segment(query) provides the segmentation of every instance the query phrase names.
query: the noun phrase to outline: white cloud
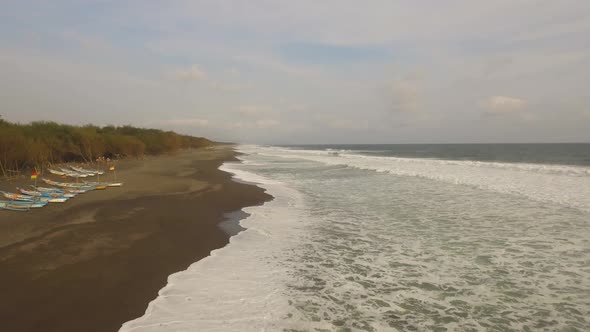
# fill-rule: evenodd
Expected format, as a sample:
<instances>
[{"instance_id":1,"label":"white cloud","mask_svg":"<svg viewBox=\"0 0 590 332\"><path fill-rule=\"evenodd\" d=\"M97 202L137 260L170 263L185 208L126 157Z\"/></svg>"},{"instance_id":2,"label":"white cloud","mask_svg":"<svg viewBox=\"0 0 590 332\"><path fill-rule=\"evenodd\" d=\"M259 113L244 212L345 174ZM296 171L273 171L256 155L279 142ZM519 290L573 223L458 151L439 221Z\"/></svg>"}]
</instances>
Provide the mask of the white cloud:
<instances>
[{"instance_id":1,"label":"white cloud","mask_svg":"<svg viewBox=\"0 0 590 332\"><path fill-rule=\"evenodd\" d=\"M242 91L248 88L250 86L246 85L234 84L229 83L215 82L210 82L210 87L216 90L229 93L237 93Z\"/></svg>"},{"instance_id":2,"label":"white cloud","mask_svg":"<svg viewBox=\"0 0 590 332\"><path fill-rule=\"evenodd\" d=\"M243 105L238 107L237 112L238 113L242 115L249 116L259 116L263 114L268 113L270 112L270 108L264 106L248 105Z\"/></svg>"},{"instance_id":3,"label":"white cloud","mask_svg":"<svg viewBox=\"0 0 590 332\"><path fill-rule=\"evenodd\" d=\"M280 125L280 121L272 119L260 119L255 121L240 121L232 123L227 126L231 129L243 129L247 130L256 129L267 129L279 126Z\"/></svg>"},{"instance_id":4,"label":"white cloud","mask_svg":"<svg viewBox=\"0 0 590 332\"><path fill-rule=\"evenodd\" d=\"M13 28L0 49L0 106L5 117L20 121L48 118L58 121L84 121L163 125L162 118L172 119L169 127L226 138L277 140L350 141L344 129L364 126L363 122L329 119L367 119L371 130L355 132L355 139L367 141L476 141L475 133L488 140L545 141L548 132L588 141L590 131L585 120L590 100L586 87L590 71L590 49L586 41L590 24L583 14L590 10L590 1L576 0L550 1L517 1L509 0L487 1L450 0L445 2L429 1L427 6L414 1L306 0L290 2L262 0L228 0L224 1L182 1L163 4L152 2L132 2L124 5L105 3L105 10L92 12L89 18L98 25L80 27L73 33L54 33L71 29L45 11L39 11L37 24ZM370 61L352 64L339 62L340 51L331 54L311 49L289 50L288 44L317 45L323 43L351 49L384 50L393 55L390 63ZM527 117L534 118L526 129L509 134L502 130ZM141 38L134 39L117 33L132 24ZM75 15L74 9L59 1L51 5L66 15ZM308 65L314 61L299 61L316 56L330 66ZM26 18L29 13L24 5L15 18ZM406 76L415 71L424 71L428 77ZM242 130L228 130L232 118ZM580 106L566 107L569 100L579 100ZM268 109L247 103L262 103L273 106ZM284 132L298 124L288 139ZM321 121L313 120L314 113L323 115ZM480 122L483 110L490 118ZM29 31L40 38L27 39ZM185 68L177 62L191 60ZM178 80L195 83L178 85ZM463 125L477 122L477 128ZM473 112L474 106L481 106L479 112Z\"/></svg>"},{"instance_id":5,"label":"white cloud","mask_svg":"<svg viewBox=\"0 0 590 332\"><path fill-rule=\"evenodd\" d=\"M332 119L327 122L328 127L336 129L353 130L365 130L369 128L369 124L367 120L345 119Z\"/></svg>"},{"instance_id":6,"label":"white cloud","mask_svg":"<svg viewBox=\"0 0 590 332\"><path fill-rule=\"evenodd\" d=\"M81 47L89 51L96 52L112 52L115 50L112 44L108 41L104 39L95 36L87 35L81 33L77 31L68 30L61 34L63 38L67 41L73 42L77 44Z\"/></svg>"},{"instance_id":7,"label":"white cloud","mask_svg":"<svg viewBox=\"0 0 590 332\"><path fill-rule=\"evenodd\" d=\"M280 125L280 123L278 120L268 119L260 119L255 122L256 126L257 127L262 129L266 128L275 127Z\"/></svg>"},{"instance_id":8,"label":"white cloud","mask_svg":"<svg viewBox=\"0 0 590 332\"><path fill-rule=\"evenodd\" d=\"M176 78L181 80L190 81L197 81L206 79L206 75L204 71L199 66L195 64L188 68L185 68L176 70L175 75Z\"/></svg>"},{"instance_id":9,"label":"white cloud","mask_svg":"<svg viewBox=\"0 0 590 332\"><path fill-rule=\"evenodd\" d=\"M312 68L307 66L298 66L286 63L274 57L267 55L249 55L247 56L243 55L234 57L234 60L251 66L269 69L273 71L289 75L290 76L301 77L313 75L317 71Z\"/></svg>"},{"instance_id":10,"label":"white cloud","mask_svg":"<svg viewBox=\"0 0 590 332\"><path fill-rule=\"evenodd\" d=\"M526 108L528 104L527 100L512 97L502 96L493 96L481 102L481 106L485 108L489 113L496 114L507 114L517 112L522 110Z\"/></svg>"},{"instance_id":11,"label":"white cloud","mask_svg":"<svg viewBox=\"0 0 590 332\"><path fill-rule=\"evenodd\" d=\"M396 81L391 85L392 107L392 111L399 113L408 113L418 111L419 95L418 81L409 79L401 79Z\"/></svg>"},{"instance_id":12,"label":"white cloud","mask_svg":"<svg viewBox=\"0 0 590 332\"><path fill-rule=\"evenodd\" d=\"M207 127L211 124L209 120L196 118L176 118L168 120L167 120L163 122L163 124L175 126L190 127Z\"/></svg>"}]
</instances>

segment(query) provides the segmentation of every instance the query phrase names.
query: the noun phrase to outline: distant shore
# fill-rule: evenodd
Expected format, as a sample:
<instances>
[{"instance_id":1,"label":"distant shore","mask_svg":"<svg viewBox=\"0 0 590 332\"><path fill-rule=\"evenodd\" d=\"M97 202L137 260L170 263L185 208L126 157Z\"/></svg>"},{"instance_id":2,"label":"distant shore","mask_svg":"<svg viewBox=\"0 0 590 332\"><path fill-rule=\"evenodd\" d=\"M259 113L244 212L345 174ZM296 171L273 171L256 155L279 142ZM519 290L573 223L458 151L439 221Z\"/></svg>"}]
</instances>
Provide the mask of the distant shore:
<instances>
[{"instance_id":1,"label":"distant shore","mask_svg":"<svg viewBox=\"0 0 590 332\"><path fill-rule=\"evenodd\" d=\"M230 145L217 145L212 148L181 151L172 155L149 157L144 160L123 160L117 164L117 179L125 183L123 187L91 192L79 196L63 204L56 203L44 208L24 213L0 210L0 284L4 290L0 304L0 318L4 330L13 332L26 331L117 331L123 322L142 316L148 303L156 297L158 290L164 286L170 274L186 269L189 265L228 243L229 235L218 224L225 219L224 215L247 206L257 205L273 198L258 187L232 181L230 175L217 169L223 162L235 160L235 153ZM30 181L0 183L0 190L15 191L15 186L30 184Z\"/></svg>"}]
</instances>

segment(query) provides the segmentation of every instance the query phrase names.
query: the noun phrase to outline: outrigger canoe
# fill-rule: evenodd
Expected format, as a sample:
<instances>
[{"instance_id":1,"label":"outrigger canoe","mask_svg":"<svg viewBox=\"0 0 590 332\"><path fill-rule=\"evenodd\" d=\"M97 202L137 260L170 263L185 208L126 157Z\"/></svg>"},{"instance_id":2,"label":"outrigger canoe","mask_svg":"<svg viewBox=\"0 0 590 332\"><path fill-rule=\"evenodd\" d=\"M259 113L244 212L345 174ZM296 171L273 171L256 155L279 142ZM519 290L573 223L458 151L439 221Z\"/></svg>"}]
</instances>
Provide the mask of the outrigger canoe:
<instances>
[{"instance_id":1,"label":"outrigger canoe","mask_svg":"<svg viewBox=\"0 0 590 332\"><path fill-rule=\"evenodd\" d=\"M37 197L59 198L72 198L76 196L76 194L68 193L46 192L42 192L38 191L28 190L21 188L17 187L17 191L18 191L22 194Z\"/></svg>"},{"instance_id":2,"label":"outrigger canoe","mask_svg":"<svg viewBox=\"0 0 590 332\"><path fill-rule=\"evenodd\" d=\"M8 201L0 201L0 209L4 209L7 210L25 212L30 210L32 204L28 204L24 205L16 204L14 202Z\"/></svg>"},{"instance_id":3,"label":"outrigger canoe","mask_svg":"<svg viewBox=\"0 0 590 332\"><path fill-rule=\"evenodd\" d=\"M72 188L89 191L87 190L92 190L95 188L92 186L90 186L84 183L65 183L53 181L45 178L41 180L50 185L51 185L63 188Z\"/></svg>"},{"instance_id":4,"label":"outrigger canoe","mask_svg":"<svg viewBox=\"0 0 590 332\"><path fill-rule=\"evenodd\" d=\"M82 182L90 186L97 186L114 187L120 187L124 184L120 182L88 182L84 181Z\"/></svg>"},{"instance_id":5,"label":"outrigger canoe","mask_svg":"<svg viewBox=\"0 0 590 332\"><path fill-rule=\"evenodd\" d=\"M74 195L80 194L86 192L86 190L72 188L62 189L61 188L41 187L31 185L30 187L37 191L41 192L50 193L75 194Z\"/></svg>"},{"instance_id":6,"label":"outrigger canoe","mask_svg":"<svg viewBox=\"0 0 590 332\"><path fill-rule=\"evenodd\" d=\"M20 194L0 191L0 195L1 194L6 198L10 200L16 201L33 202L42 202L61 203L65 202L69 199L65 197L51 198L53 197L40 197Z\"/></svg>"},{"instance_id":7,"label":"outrigger canoe","mask_svg":"<svg viewBox=\"0 0 590 332\"><path fill-rule=\"evenodd\" d=\"M77 172L81 173L85 173L95 175L103 175L104 173L104 171L97 170L91 169L86 169L79 167L73 166L69 166L71 169Z\"/></svg>"},{"instance_id":8,"label":"outrigger canoe","mask_svg":"<svg viewBox=\"0 0 590 332\"><path fill-rule=\"evenodd\" d=\"M49 172L55 175L61 176L65 176L77 178L85 178L90 176L94 176L94 174L81 173L67 169L63 168L55 169L48 168Z\"/></svg>"},{"instance_id":9,"label":"outrigger canoe","mask_svg":"<svg viewBox=\"0 0 590 332\"><path fill-rule=\"evenodd\" d=\"M83 173L71 170L66 168L60 167L59 169L66 174L66 176L77 178L84 178L88 177L93 176L96 174L88 173Z\"/></svg>"},{"instance_id":10,"label":"outrigger canoe","mask_svg":"<svg viewBox=\"0 0 590 332\"><path fill-rule=\"evenodd\" d=\"M45 206L50 202L46 201L38 201L34 202L18 201L9 201L14 205L16 205L20 207L39 208L41 208Z\"/></svg>"}]
</instances>

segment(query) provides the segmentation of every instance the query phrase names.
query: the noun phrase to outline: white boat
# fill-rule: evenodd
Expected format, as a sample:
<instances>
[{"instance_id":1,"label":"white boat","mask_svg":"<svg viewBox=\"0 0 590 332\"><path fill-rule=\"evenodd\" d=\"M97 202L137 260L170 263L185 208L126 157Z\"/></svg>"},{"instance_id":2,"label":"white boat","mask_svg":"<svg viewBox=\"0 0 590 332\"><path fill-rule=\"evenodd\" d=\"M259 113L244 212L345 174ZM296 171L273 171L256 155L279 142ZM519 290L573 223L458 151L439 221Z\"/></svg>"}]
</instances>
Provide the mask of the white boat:
<instances>
[{"instance_id":1,"label":"white boat","mask_svg":"<svg viewBox=\"0 0 590 332\"><path fill-rule=\"evenodd\" d=\"M53 169L48 168L47 170L52 174L60 176L67 176L66 172L60 171Z\"/></svg>"},{"instance_id":2,"label":"white boat","mask_svg":"<svg viewBox=\"0 0 590 332\"><path fill-rule=\"evenodd\" d=\"M84 183L65 183L53 181L45 178L43 178L42 181L50 185L59 187L63 188L67 188L67 190L74 190L74 189L83 191L84 192L89 190L93 190L95 188L92 186L90 186Z\"/></svg>"},{"instance_id":3,"label":"white boat","mask_svg":"<svg viewBox=\"0 0 590 332\"><path fill-rule=\"evenodd\" d=\"M93 170L86 169L79 167L73 166L69 166L71 169L77 172L81 173L85 173L95 175L103 175L104 173L104 171L98 170Z\"/></svg>"},{"instance_id":4,"label":"white boat","mask_svg":"<svg viewBox=\"0 0 590 332\"><path fill-rule=\"evenodd\" d=\"M11 201L0 201L0 209L15 211L25 212L29 210L32 206L32 204L16 204L15 202Z\"/></svg>"},{"instance_id":5,"label":"white boat","mask_svg":"<svg viewBox=\"0 0 590 332\"><path fill-rule=\"evenodd\" d=\"M84 181L82 182L90 186L98 186L115 187L119 187L123 186L123 183L121 182L88 182Z\"/></svg>"},{"instance_id":6,"label":"white boat","mask_svg":"<svg viewBox=\"0 0 590 332\"><path fill-rule=\"evenodd\" d=\"M77 196L74 194L63 193L53 192L43 192L32 190L28 190L21 188L17 187L17 191L22 194L41 198L71 198Z\"/></svg>"},{"instance_id":7,"label":"white boat","mask_svg":"<svg viewBox=\"0 0 590 332\"><path fill-rule=\"evenodd\" d=\"M70 197L74 197L78 194L87 192L84 190L72 188L64 189L57 188L39 187L38 187L31 185L30 187L37 191L44 193L56 193L61 194L65 197L72 196Z\"/></svg>"},{"instance_id":8,"label":"white boat","mask_svg":"<svg viewBox=\"0 0 590 332\"><path fill-rule=\"evenodd\" d=\"M60 167L60 170L65 173L66 176L77 178L85 178L90 176L94 176L94 174L91 174L78 172L64 168Z\"/></svg>"},{"instance_id":9,"label":"white boat","mask_svg":"<svg viewBox=\"0 0 590 332\"><path fill-rule=\"evenodd\" d=\"M33 196L21 194L6 192L1 191L0 193L6 198L10 200L17 201L32 203L37 202L44 202L61 203L65 202L69 199L65 197L43 197Z\"/></svg>"}]
</instances>

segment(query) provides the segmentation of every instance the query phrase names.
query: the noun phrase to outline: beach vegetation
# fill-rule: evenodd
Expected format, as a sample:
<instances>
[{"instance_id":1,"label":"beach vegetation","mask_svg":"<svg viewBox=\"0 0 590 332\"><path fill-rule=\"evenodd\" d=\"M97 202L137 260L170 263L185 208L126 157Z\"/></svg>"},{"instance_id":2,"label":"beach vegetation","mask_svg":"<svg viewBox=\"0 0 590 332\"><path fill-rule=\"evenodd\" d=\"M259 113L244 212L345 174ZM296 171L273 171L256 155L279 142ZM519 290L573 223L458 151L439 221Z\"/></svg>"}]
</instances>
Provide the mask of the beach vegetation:
<instances>
[{"instance_id":1,"label":"beach vegetation","mask_svg":"<svg viewBox=\"0 0 590 332\"><path fill-rule=\"evenodd\" d=\"M145 155L156 155L169 153L188 148L198 148L210 146L214 143L206 138L183 135L170 131L134 127L129 125L123 126L107 126L101 127L93 125L76 126L43 121L32 122L27 124L12 123L0 118L0 173L5 177L24 168L39 168L49 164L68 162L92 162L99 158L141 157Z\"/></svg>"}]
</instances>

